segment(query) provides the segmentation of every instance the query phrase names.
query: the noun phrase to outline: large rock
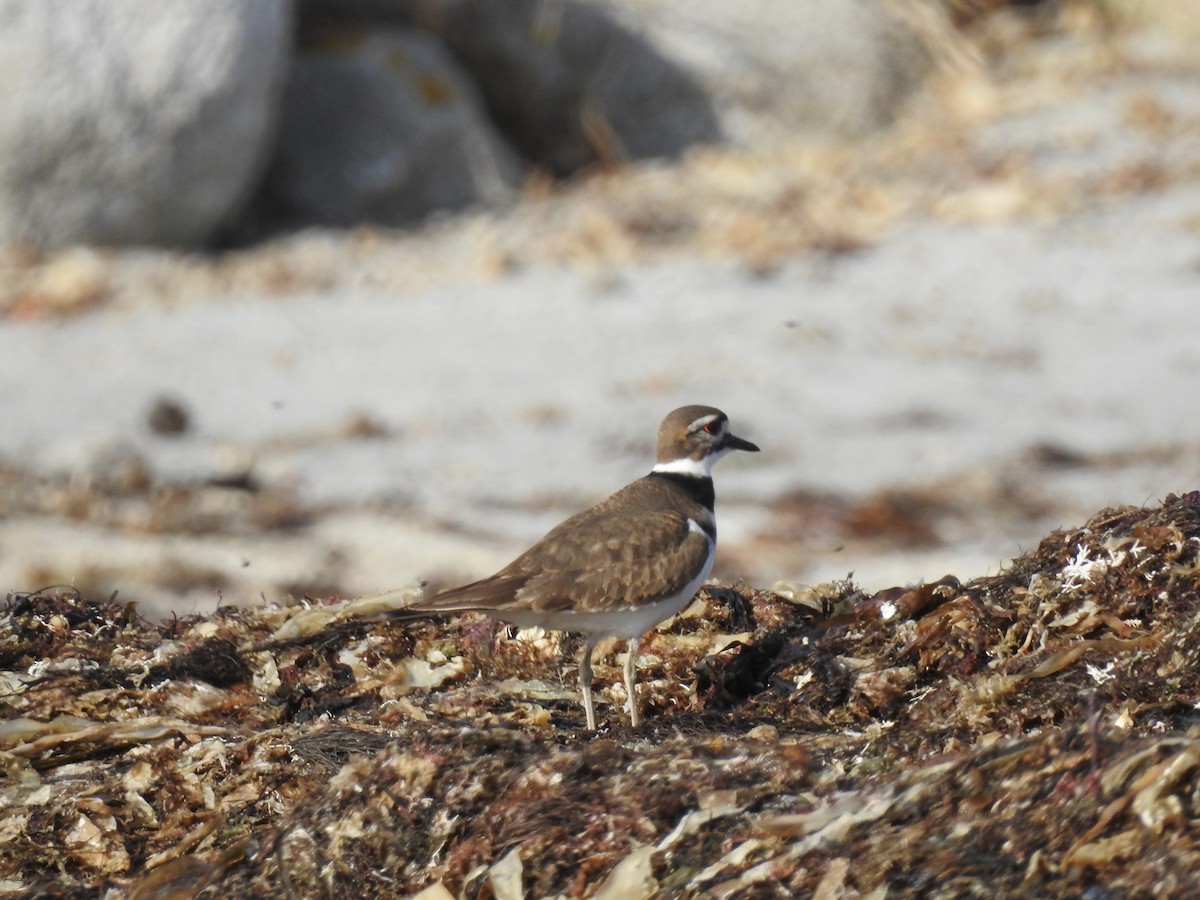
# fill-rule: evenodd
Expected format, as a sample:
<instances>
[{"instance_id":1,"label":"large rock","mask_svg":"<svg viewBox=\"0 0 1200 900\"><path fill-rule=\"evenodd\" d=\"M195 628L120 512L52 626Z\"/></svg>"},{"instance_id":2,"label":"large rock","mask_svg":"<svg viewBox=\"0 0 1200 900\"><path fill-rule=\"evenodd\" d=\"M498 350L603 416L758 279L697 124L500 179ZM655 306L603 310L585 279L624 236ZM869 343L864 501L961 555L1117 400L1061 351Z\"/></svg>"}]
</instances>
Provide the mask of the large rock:
<instances>
[{"instance_id":1,"label":"large rock","mask_svg":"<svg viewBox=\"0 0 1200 900\"><path fill-rule=\"evenodd\" d=\"M503 133L526 157L558 175L568 175L593 162L676 157L692 144L720 140L722 131L706 92L686 70L661 53L652 43L622 25L604 8L568 0L428 0L417 5L419 23L440 37L480 85L491 114Z\"/></svg>"},{"instance_id":2,"label":"large rock","mask_svg":"<svg viewBox=\"0 0 1200 900\"><path fill-rule=\"evenodd\" d=\"M888 125L923 80L931 65L927 34L939 27L937 4L884 3L879 0L768 0L621 0L602 3L628 28L641 34L698 78L716 104L729 137L738 142L756 142L764 137L799 133L836 139L861 137Z\"/></svg>"},{"instance_id":3,"label":"large rock","mask_svg":"<svg viewBox=\"0 0 1200 900\"><path fill-rule=\"evenodd\" d=\"M285 223L346 226L365 221L394 226L412 224L435 210L502 201L513 194L522 174L519 161L488 121L477 90L436 40L423 33L397 27L361 28L331 27L308 38L294 62L284 104L278 147L267 178L266 216L282 218Z\"/></svg>"},{"instance_id":4,"label":"large rock","mask_svg":"<svg viewBox=\"0 0 1200 900\"><path fill-rule=\"evenodd\" d=\"M0 0L0 240L19 240L47 246L73 242L191 244L203 243L243 203L259 174L272 139L290 41L291 3L283 0Z\"/></svg>"}]
</instances>

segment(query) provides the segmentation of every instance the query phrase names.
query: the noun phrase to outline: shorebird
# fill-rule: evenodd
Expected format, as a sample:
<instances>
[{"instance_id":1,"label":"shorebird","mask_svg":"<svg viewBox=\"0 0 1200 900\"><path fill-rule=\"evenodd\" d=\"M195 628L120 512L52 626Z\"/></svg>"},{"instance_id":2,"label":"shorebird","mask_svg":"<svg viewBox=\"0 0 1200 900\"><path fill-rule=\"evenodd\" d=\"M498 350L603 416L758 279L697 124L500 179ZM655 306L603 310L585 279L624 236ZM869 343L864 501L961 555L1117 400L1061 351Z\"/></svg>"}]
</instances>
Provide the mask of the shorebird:
<instances>
[{"instance_id":1,"label":"shorebird","mask_svg":"<svg viewBox=\"0 0 1200 900\"><path fill-rule=\"evenodd\" d=\"M692 405L674 410L663 419L657 435L657 461L650 472L597 504L565 520L495 575L407 604L401 612L441 615L475 610L521 627L533 626L583 634L587 640L578 670L588 730L596 730L596 719L592 691L592 655L595 645L605 637L624 637L629 642L624 671L631 725L639 725L639 710L635 692L637 651L640 639L651 627L681 611L690 603L711 572L716 544L712 468L729 450L758 451L758 446L731 433L726 414L710 406Z\"/></svg>"}]
</instances>

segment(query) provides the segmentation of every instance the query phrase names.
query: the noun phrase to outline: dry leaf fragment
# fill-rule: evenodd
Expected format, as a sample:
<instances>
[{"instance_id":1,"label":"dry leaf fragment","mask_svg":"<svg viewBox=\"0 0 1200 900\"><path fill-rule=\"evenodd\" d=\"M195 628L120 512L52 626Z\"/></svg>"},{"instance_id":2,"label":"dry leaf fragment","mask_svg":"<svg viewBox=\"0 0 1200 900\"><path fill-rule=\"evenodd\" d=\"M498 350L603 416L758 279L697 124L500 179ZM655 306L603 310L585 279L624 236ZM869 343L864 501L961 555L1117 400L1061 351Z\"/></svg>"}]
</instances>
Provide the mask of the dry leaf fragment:
<instances>
[{"instance_id":1,"label":"dry leaf fragment","mask_svg":"<svg viewBox=\"0 0 1200 900\"><path fill-rule=\"evenodd\" d=\"M1081 641L1053 655L1041 663L1028 674L1032 677L1038 678L1057 673L1073 663L1090 650L1098 650L1113 653L1150 647L1158 640L1157 635L1148 635L1135 639L1106 638Z\"/></svg>"}]
</instances>

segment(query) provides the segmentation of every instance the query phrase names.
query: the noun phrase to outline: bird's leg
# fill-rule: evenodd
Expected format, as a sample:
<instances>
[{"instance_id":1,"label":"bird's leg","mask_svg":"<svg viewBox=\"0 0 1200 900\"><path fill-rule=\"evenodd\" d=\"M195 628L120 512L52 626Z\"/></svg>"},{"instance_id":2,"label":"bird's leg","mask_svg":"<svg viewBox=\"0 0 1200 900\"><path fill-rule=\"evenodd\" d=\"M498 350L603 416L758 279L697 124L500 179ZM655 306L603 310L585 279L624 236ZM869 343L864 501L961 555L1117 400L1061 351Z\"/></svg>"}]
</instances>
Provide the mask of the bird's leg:
<instances>
[{"instance_id":1,"label":"bird's leg","mask_svg":"<svg viewBox=\"0 0 1200 900\"><path fill-rule=\"evenodd\" d=\"M636 661L639 643L639 638L633 638L628 641L627 648L627 655L624 667L624 675L628 697L627 705L631 723L636 728L639 724L639 711L636 694Z\"/></svg>"},{"instance_id":2,"label":"bird's leg","mask_svg":"<svg viewBox=\"0 0 1200 900\"><path fill-rule=\"evenodd\" d=\"M582 698L586 716L588 730L595 731L597 727L594 708L592 690L592 655L595 644L595 639L589 639L584 647L583 654L579 667L579 676Z\"/></svg>"}]
</instances>

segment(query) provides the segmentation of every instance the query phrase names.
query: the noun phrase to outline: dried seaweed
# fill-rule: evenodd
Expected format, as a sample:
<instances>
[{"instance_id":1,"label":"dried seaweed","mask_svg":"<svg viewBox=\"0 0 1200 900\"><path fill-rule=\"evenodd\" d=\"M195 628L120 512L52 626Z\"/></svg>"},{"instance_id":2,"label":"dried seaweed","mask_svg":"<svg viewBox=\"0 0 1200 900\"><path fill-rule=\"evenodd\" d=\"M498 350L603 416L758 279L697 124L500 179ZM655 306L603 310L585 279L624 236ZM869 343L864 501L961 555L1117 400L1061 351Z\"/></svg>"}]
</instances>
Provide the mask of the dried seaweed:
<instances>
[{"instance_id":1,"label":"dried seaweed","mask_svg":"<svg viewBox=\"0 0 1200 900\"><path fill-rule=\"evenodd\" d=\"M153 626L124 606L61 588L10 597L0 618L0 759L6 768L0 819L0 884L13 894L171 896L332 896L389 897L436 889L438 896L758 897L885 891L893 895L1126 895L1187 896L1200 859L1200 495L1187 495L1155 509L1107 509L1076 530L1055 532L999 574L963 583L954 578L865 596L849 582L804 589L710 586L688 610L646 639L641 669L646 725L631 730L621 713L620 656L610 646L595 669L603 730L586 732L574 691L577 638L491 626L470 615L443 622L355 618L344 604L245 608Z\"/></svg>"}]
</instances>

